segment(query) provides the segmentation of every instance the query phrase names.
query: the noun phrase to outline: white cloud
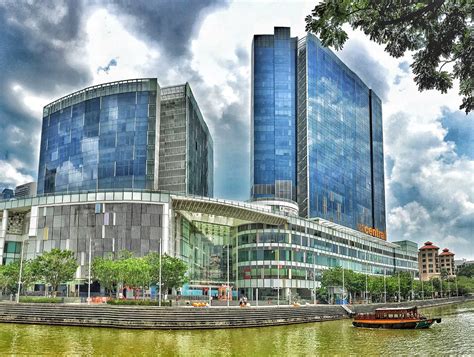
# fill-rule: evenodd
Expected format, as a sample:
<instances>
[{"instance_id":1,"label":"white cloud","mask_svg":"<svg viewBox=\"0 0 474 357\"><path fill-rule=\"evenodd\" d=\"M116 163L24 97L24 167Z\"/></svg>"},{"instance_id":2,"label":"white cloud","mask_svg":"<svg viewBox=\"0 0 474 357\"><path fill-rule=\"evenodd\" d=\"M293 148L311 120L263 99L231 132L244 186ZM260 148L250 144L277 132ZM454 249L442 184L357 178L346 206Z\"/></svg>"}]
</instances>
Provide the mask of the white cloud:
<instances>
[{"instance_id":1,"label":"white cloud","mask_svg":"<svg viewBox=\"0 0 474 357\"><path fill-rule=\"evenodd\" d=\"M34 181L33 177L29 175L22 173L21 170L26 169L21 162L17 160L10 160L6 161L4 160L0 160L0 182L8 186L13 187L26 183Z\"/></svg>"},{"instance_id":2,"label":"white cloud","mask_svg":"<svg viewBox=\"0 0 474 357\"><path fill-rule=\"evenodd\" d=\"M148 70L148 63L156 62L160 56L158 49L149 45L129 32L125 27L125 23L109 12L105 9L97 9L91 14L86 23L85 30L87 37L85 48L86 58L89 68L93 74L93 84L97 84L117 80L142 77L156 77L158 74ZM103 66L113 59L118 63L116 67L111 68L109 72L101 71L97 71L98 68Z\"/></svg>"},{"instance_id":3,"label":"white cloud","mask_svg":"<svg viewBox=\"0 0 474 357\"><path fill-rule=\"evenodd\" d=\"M447 132L441 125L441 118L426 117L422 118L404 113L398 113L386 119L385 154L393 163L391 175L387 177L388 233L391 240L408 239L422 243L427 239L459 252L463 257L474 257L473 233L474 229L474 162L465 156L459 157L455 152L455 146L450 142L443 141Z\"/></svg>"}]
</instances>

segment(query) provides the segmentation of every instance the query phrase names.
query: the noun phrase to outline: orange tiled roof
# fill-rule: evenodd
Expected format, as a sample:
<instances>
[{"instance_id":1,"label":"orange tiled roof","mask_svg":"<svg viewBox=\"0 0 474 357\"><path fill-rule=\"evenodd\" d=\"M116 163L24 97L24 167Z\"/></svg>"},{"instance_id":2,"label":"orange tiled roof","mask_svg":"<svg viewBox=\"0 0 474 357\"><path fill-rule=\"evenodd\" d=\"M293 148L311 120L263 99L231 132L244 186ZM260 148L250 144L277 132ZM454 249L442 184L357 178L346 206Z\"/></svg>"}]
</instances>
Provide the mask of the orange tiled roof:
<instances>
[{"instance_id":1,"label":"orange tiled roof","mask_svg":"<svg viewBox=\"0 0 474 357\"><path fill-rule=\"evenodd\" d=\"M431 241L427 241L424 246L419 249L419 250L432 249L439 249L439 247L435 246Z\"/></svg>"}]
</instances>

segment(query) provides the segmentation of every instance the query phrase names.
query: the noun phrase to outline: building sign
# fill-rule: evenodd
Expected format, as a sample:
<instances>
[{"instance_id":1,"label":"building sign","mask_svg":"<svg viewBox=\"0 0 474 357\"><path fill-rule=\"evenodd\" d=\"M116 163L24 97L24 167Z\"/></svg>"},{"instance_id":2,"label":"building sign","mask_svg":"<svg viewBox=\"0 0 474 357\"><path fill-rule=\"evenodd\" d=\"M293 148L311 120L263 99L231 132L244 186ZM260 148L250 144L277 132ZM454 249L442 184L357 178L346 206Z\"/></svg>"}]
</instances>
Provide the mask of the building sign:
<instances>
[{"instance_id":1,"label":"building sign","mask_svg":"<svg viewBox=\"0 0 474 357\"><path fill-rule=\"evenodd\" d=\"M362 224L358 224L358 230L364 233L381 239L386 240L386 233L375 228L370 227Z\"/></svg>"}]
</instances>

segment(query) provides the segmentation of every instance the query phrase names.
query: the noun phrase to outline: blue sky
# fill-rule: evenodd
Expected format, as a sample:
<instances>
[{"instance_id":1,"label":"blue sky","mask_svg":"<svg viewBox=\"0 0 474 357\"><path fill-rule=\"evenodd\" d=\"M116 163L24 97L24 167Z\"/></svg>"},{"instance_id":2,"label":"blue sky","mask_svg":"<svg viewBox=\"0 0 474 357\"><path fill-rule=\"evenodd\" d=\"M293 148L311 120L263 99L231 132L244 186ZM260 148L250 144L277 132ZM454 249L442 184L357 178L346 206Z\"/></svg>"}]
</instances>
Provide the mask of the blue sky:
<instances>
[{"instance_id":1,"label":"blue sky","mask_svg":"<svg viewBox=\"0 0 474 357\"><path fill-rule=\"evenodd\" d=\"M3 26L0 42L0 129L2 134L0 144L0 187L11 187L36 178L42 107L56 98L89 85L121 79L143 77L157 77L162 86L189 82L213 135L215 146L215 196L245 200L249 197L250 49L253 34L272 33L274 26L291 26L293 36L304 36L304 18L315 5L315 1L278 1L234 2L207 0L186 2L178 1L139 1L115 3L83 0L79 1L45 1L30 4L26 2L6 1L0 3L0 20ZM444 95L434 91L418 92L410 69L411 55L396 60L385 53L382 46L374 44L361 33L349 31L350 39L338 56L383 98L388 240L412 239L420 243L430 239L443 248L450 247L457 257L474 258L474 116L457 111L461 100L457 94L457 86Z\"/></svg>"}]
</instances>

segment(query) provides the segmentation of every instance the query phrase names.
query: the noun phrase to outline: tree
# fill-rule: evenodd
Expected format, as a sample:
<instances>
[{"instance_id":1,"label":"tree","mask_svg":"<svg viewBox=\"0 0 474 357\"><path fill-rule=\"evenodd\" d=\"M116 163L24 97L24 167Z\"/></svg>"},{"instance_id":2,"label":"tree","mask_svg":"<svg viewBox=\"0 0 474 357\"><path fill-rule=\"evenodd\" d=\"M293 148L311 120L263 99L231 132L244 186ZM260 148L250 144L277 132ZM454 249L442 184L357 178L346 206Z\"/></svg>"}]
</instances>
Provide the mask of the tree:
<instances>
[{"instance_id":1,"label":"tree","mask_svg":"<svg viewBox=\"0 0 474 357\"><path fill-rule=\"evenodd\" d=\"M161 265L162 263L161 276L162 286L164 293L170 289L181 287L187 280L186 274L187 270L187 266L185 262L178 258L172 257L166 254L161 256ZM160 253L151 253L146 256L146 258L150 265L150 278L153 283L159 285L160 277Z\"/></svg>"},{"instance_id":2,"label":"tree","mask_svg":"<svg viewBox=\"0 0 474 357\"><path fill-rule=\"evenodd\" d=\"M113 291L118 287L120 274L119 271L119 264L111 258L96 257L93 261L92 266L92 271L94 279L98 281L102 287L109 291L110 296L112 296Z\"/></svg>"},{"instance_id":3,"label":"tree","mask_svg":"<svg viewBox=\"0 0 474 357\"><path fill-rule=\"evenodd\" d=\"M132 288L145 287L149 286L150 280L150 266L145 258L130 257L116 261L118 271L120 280L123 284Z\"/></svg>"},{"instance_id":4,"label":"tree","mask_svg":"<svg viewBox=\"0 0 474 357\"><path fill-rule=\"evenodd\" d=\"M474 264L464 264L458 268L457 275L458 276L463 276L471 278L474 277Z\"/></svg>"},{"instance_id":5,"label":"tree","mask_svg":"<svg viewBox=\"0 0 474 357\"><path fill-rule=\"evenodd\" d=\"M0 266L0 291L4 293L17 293L18 287L18 283L20 268L20 261L15 261L8 264ZM23 261L22 276L22 289L24 289L30 285L35 279L32 269L31 261L27 260Z\"/></svg>"},{"instance_id":6,"label":"tree","mask_svg":"<svg viewBox=\"0 0 474 357\"><path fill-rule=\"evenodd\" d=\"M32 269L34 274L43 282L52 286L53 292L53 296L56 296L56 293L60 284L67 282L73 279L78 265L72 251L68 250L53 249L49 252L44 253L32 261Z\"/></svg>"},{"instance_id":7,"label":"tree","mask_svg":"<svg viewBox=\"0 0 474 357\"><path fill-rule=\"evenodd\" d=\"M467 114L474 108L474 67L473 63L474 53L474 44L472 22L474 7L472 0L412 0L408 1L394 0L322 0L306 18L306 30L318 34L324 46L331 46L338 50L342 48L349 36L342 26L348 23L354 30L358 28L378 44L385 44L385 51L395 58L400 58L408 51L415 51L411 65L419 90L435 89L444 93L452 87L454 78L460 81L459 93L462 97L461 107ZM445 66L452 64L452 69L448 70Z\"/></svg>"}]
</instances>

